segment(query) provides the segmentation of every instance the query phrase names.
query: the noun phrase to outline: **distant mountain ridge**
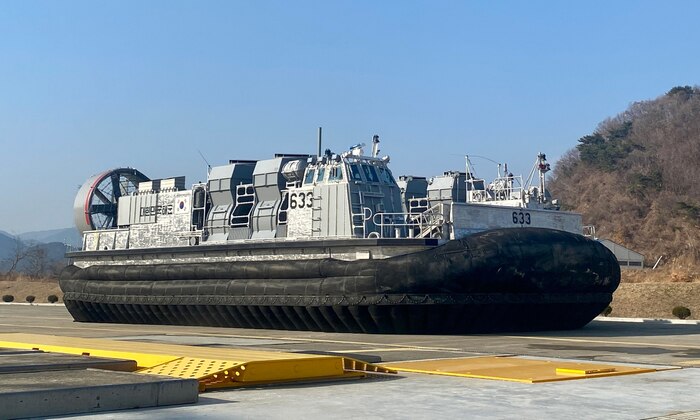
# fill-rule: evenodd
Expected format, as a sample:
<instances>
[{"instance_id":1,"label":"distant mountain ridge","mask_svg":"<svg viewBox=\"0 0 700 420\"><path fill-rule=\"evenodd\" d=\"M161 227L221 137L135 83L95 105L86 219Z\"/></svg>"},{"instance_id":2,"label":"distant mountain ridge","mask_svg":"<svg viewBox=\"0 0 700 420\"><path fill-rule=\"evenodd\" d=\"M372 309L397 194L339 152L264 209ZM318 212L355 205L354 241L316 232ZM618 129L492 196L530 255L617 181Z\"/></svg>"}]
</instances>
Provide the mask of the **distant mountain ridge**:
<instances>
[{"instance_id":1,"label":"distant mountain ridge","mask_svg":"<svg viewBox=\"0 0 700 420\"><path fill-rule=\"evenodd\" d=\"M600 123L594 132L579 139L579 144L564 155L555 166L550 187L554 196L560 199L565 209L583 213L585 224L595 225L598 236L611 239L643 254L652 265L660 256L662 263L697 271L700 267L700 143L700 87L683 86L674 88L656 99L634 103L625 111Z\"/></svg>"},{"instance_id":2,"label":"distant mountain ridge","mask_svg":"<svg viewBox=\"0 0 700 420\"><path fill-rule=\"evenodd\" d=\"M79 247L82 243L82 238L76 228L72 227L70 228L54 229L48 230L28 232L17 235L21 240L45 243L57 242L72 246Z\"/></svg>"},{"instance_id":3,"label":"distant mountain ridge","mask_svg":"<svg viewBox=\"0 0 700 420\"><path fill-rule=\"evenodd\" d=\"M6 257L6 254L10 252L14 248L16 243L15 239L8 234L4 232L0 231L0 260Z\"/></svg>"}]
</instances>

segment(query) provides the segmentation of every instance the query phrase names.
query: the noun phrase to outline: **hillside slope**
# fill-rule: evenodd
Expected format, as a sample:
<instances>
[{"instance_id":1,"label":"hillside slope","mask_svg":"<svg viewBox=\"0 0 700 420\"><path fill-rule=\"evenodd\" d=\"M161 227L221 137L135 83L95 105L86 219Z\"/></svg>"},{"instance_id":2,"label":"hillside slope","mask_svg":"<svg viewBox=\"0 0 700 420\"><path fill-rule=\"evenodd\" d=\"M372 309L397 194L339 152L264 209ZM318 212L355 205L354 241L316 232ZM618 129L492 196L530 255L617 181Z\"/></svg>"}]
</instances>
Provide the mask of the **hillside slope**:
<instances>
[{"instance_id":1,"label":"hillside slope","mask_svg":"<svg viewBox=\"0 0 700 420\"><path fill-rule=\"evenodd\" d=\"M579 139L579 144L562 157L555 167L550 185L553 195L559 198L564 208L582 213L586 224L595 225L598 236L611 239L645 255L647 263L653 264L659 256L663 256L662 264L696 272L700 267L700 88L687 86L673 88L666 94L656 99L634 103L625 111L600 123L595 132Z\"/></svg>"}]
</instances>

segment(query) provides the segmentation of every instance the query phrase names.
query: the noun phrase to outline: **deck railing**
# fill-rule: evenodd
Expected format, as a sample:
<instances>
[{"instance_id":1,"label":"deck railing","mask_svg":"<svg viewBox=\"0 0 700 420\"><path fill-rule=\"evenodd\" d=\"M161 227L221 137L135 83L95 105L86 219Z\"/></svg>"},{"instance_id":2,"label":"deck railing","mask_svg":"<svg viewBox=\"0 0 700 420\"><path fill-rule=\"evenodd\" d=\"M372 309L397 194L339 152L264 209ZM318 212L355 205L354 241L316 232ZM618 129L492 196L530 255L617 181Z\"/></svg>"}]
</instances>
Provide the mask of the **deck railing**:
<instances>
[{"instance_id":1,"label":"deck railing","mask_svg":"<svg viewBox=\"0 0 700 420\"><path fill-rule=\"evenodd\" d=\"M377 226L378 231L374 232L381 238L417 238L436 237L442 234L442 228L445 223L445 218L442 203L439 203L422 212L418 213L377 213L372 218L372 222Z\"/></svg>"}]
</instances>

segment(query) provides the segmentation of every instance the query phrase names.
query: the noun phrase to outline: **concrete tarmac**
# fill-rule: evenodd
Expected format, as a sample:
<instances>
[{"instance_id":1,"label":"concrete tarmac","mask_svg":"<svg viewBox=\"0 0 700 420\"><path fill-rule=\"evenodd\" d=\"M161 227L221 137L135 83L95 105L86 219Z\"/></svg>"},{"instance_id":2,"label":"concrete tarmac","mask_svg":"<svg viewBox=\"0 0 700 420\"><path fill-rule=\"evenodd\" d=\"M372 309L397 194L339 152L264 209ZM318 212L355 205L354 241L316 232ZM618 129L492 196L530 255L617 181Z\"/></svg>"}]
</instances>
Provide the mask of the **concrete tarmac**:
<instances>
[{"instance_id":1,"label":"concrete tarmac","mask_svg":"<svg viewBox=\"0 0 700 420\"><path fill-rule=\"evenodd\" d=\"M490 380L403 373L342 382L264 387L207 392L193 405L112 412L99 415L104 418L183 418L199 417L218 418L435 418L458 417L475 418L651 418L661 416L700 416L700 327L697 323L635 322L616 320L596 320L581 330L533 333L450 336L402 335L373 335L198 327L75 323L63 306L4 305L0 306L0 333L17 332L210 346L298 352L341 353L374 362L380 360L384 362L508 354L571 360L673 366L679 369L632 375L537 384L525 384Z\"/></svg>"}]
</instances>

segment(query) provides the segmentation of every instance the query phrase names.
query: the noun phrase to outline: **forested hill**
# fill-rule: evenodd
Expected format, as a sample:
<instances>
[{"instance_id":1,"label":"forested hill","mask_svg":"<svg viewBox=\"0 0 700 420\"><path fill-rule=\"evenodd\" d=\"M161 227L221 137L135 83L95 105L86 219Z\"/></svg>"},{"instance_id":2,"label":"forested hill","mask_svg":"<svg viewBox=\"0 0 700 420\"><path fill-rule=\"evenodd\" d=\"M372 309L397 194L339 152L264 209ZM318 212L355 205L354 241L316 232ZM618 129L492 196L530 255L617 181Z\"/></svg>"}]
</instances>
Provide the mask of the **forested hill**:
<instances>
[{"instance_id":1,"label":"forested hill","mask_svg":"<svg viewBox=\"0 0 700 420\"><path fill-rule=\"evenodd\" d=\"M553 196L559 198L564 208L582 213L586 224L595 225L598 237L611 239L645 255L647 263L653 264L660 255L665 263L694 270L700 269L700 87L674 87L664 95L655 99L634 103L625 111L600 123L594 132L579 139L577 146L565 154L556 165L550 185Z\"/></svg>"}]
</instances>

